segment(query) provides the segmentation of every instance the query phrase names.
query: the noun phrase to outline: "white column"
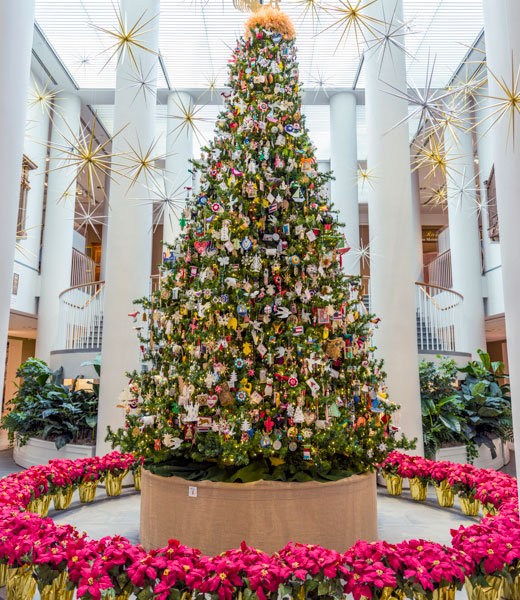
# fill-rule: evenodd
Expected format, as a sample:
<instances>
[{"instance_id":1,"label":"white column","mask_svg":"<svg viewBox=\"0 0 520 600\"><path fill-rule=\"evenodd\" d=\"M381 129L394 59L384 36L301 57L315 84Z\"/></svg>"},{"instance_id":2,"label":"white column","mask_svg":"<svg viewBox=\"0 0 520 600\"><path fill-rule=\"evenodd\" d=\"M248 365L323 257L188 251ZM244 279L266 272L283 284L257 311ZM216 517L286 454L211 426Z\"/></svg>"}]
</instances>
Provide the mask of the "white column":
<instances>
[{"instance_id":1,"label":"white column","mask_svg":"<svg viewBox=\"0 0 520 600\"><path fill-rule=\"evenodd\" d=\"M454 166L447 169L447 185L449 228L453 289L464 297L460 333L457 340L457 350L470 353L478 359L477 349L486 350L484 303L482 289L482 271L481 248L476 197L475 170L472 132L457 130L457 139L446 129L444 140L448 153L454 160ZM463 188L468 191L462 193Z\"/></svg>"},{"instance_id":2,"label":"white column","mask_svg":"<svg viewBox=\"0 0 520 600\"><path fill-rule=\"evenodd\" d=\"M0 195L2 199L0 207L0 390L3 390L7 341L15 248L17 218L21 179L27 96L34 22L34 0L26 0L22 2L0 2L0 77L6 86L0 95L0 114L1 124L0 147Z\"/></svg>"},{"instance_id":3,"label":"white column","mask_svg":"<svg viewBox=\"0 0 520 600\"><path fill-rule=\"evenodd\" d=\"M369 191L369 223L371 246L371 301L373 310L381 319L375 337L378 357L384 358L390 399L401 406L398 423L403 433L412 438L417 437L417 454L423 454L423 447L419 382L414 275L416 230L412 218L412 201L410 173L409 129L407 124L394 128L407 114L407 102L384 92L381 80L400 90L406 91L406 69L404 52L394 49L391 53L385 53L383 62L375 48L366 55L366 116L368 139L368 168L373 169L374 175L372 187ZM397 20L403 20L402 0L382 0L370 7L377 18L384 20L383 6L387 15L394 14Z\"/></svg>"},{"instance_id":4,"label":"white column","mask_svg":"<svg viewBox=\"0 0 520 600\"><path fill-rule=\"evenodd\" d=\"M520 307L518 301L520 290L520 270L517 265L520 254L520 238L518 234L518 225L520 221L520 180L518 176L520 169L520 141L518 135L520 121L516 112L507 113L501 121L493 127L490 133L493 141L497 197L504 290L504 301L509 363L511 367L510 376L515 444L516 470L520 475L520 369ZM486 43L487 65L495 77L489 77L489 92L491 96L503 98L505 94L495 79L506 82L509 87L514 89L520 62L520 3L516 0L483 0ZM514 144L509 126L510 117L515 120L516 138Z\"/></svg>"},{"instance_id":5,"label":"white column","mask_svg":"<svg viewBox=\"0 0 520 600\"><path fill-rule=\"evenodd\" d=\"M67 155L63 150L67 149L66 139L70 140L72 131L77 137L80 127L81 102L77 95L60 93L56 99L52 130L47 193L42 248L40 293L36 347L36 356L48 363L58 330L59 314L59 295L70 286L74 224L76 184L70 185L77 174L77 169L73 166L61 167L67 164ZM72 194L64 199L63 195L67 189Z\"/></svg>"},{"instance_id":6,"label":"white column","mask_svg":"<svg viewBox=\"0 0 520 600\"><path fill-rule=\"evenodd\" d=\"M183 107L186 109L193 105L193 99L187 92L172 92L168 98L167 141L166 175L168 189L179 198L184 198L186 193L185 187L192 187L192 174L188 171L191 167L189 161L193 156L193 135L190 127L182 127ZM180 232L179 218L180 214L178 209L176 215L172 210L165 212L164 219L163 241L172 245Z\"/></svg>"},{"instance_id":7,"label":"white column","mask_svg":"<svg viewBox=\"0 0 520 600\"><path fill-rule=\"evenodd\" d=\"M333 95L330 100L330 125L331 169L335 178L330 184L332 201L339 212L339 221L345 225L344 231L348 245L353 249L359 249L359 212L357 178L357 131L356 98L355 94L351 92L342 92ZM359 275L360 271L359 256L348 253L343 256L343 267L346 274L353 275Z\"/></svg>"},{"instance_id":8,"label":"white column","mask_svg":"<svg viewBox=\"0 0 520 600\"><path fill-rule=\"evenodd\" d=\"M420 192L419 171L416 170L411 173L412 197L412 218L415 231L415 267L414 272L415 280L419 282L424 281L424 264L423 251L422 234L421 211Z\"/></svg>"},{"instance_id":9,"label":"white column","mask_svg":"<svg viewBox=\"0 0 520 600\"><path fill-rule=\"evenodd\" d=\"M18 258L38 271L40 256L40 247L42 231L43 205L45 186L45 176L48 166L46 162L48 151L47 145L49 133L50 117L45 107L39 104L32 104L27 110L27 118L26 133L24 145L24 154L38 167L29 173L29 183L30 187L27 196L25 229L27 237L18 243L24 251L21 258L18 252ZM38 277L37 273L33 274Z\"/></svg>"},{"instance_id":10,"label":"white column","mask_svg":"<svg viewBox=\"0 0 520 600\"><path fill-rule=\"evenodd\" d=\"M131 200L150 196L143 177L129 192L129 180L114 174L110 190L110 209L107 239L106 280L102 345L101 373L97 444L97 452L102 455L111 448L105 441L107 426L118 427L123 424L124 415L122 409L117 407L118 397L128 382L125 372L140 368L140 345L128 313L137 310L132 301L149 294L152 244L152 206L140 200ZM155 81L153 85L154 94L137 94L129 88L127 83L132 72L133 62L127 53L117 68L114 114L114 132L128 126L113 142L112 152L116 154L118 163L124 164L128 161L124 154L139 145L145 151L153 141L155 114ZM130 28L140 19L146 21L154 17L139 40L145 47L157 53L160 0L121 0L120 5L122 17ZM141 48L133 48L135 59L143 73L148 73L158 61L157 56Z\"/></svg>"}]
</instances>

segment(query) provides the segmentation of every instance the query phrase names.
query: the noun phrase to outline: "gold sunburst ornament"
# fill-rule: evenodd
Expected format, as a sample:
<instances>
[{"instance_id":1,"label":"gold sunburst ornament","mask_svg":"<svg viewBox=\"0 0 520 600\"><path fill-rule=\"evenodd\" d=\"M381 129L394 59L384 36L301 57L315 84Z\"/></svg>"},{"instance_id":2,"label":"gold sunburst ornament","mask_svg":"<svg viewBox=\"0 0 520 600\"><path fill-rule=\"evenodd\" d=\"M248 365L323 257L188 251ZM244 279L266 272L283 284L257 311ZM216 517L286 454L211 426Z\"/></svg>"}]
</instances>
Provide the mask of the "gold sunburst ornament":
<instances>
[{"instance_id":1,"label":"gold sunburst ornament","mask_svg":"<svg viewBox=\"0 0 520 600\"><path fill-rule=\"evenodd\" d=\"M195 101L190 97L189 101L185 102L181 96L174 97L174 102L181 114L177 115L168 115L168 117L176 120L179 124L173 129L173 133L177 132L176 139L183 133L185 133L187 137L192 132L195 136L199 144L203 138L202 132L199 126L200 123L210 121L210 119L199 116L200 111L206 106L202 104L198 104L200 97Z\"/></svg>"},{"instance_id":2,"label":"gold sunburst ornament","mask_svg":"<svg viewBox=\"0 0 520 600\"><path fill-rule=\"evenodd\" d=\"M374 175L374 168L370 169L368 167L364 168L359 165L357 175L357 182L361 189L364 189L366 185L373 189L375 188L373 186L374 180L378 178Z\"/></svg>"},{"instance_id":3,"label":"gold sunburst ornament","mask_svg":"<svg viewBox=\"0 0 520 600\"><path fill-rule=\"evenodd\" d=\"M102 177L113 179L112 174L125 175L116 168L121 166L114 162L114 158L122 155L107 152L106 147L124 130L126 126L121 129L102 143L98 143L95 130L96 126L96 116L90 131L86 128L82 128L78 136L66 121L68 133L60 132L63 142L45 144L59 154L57 159L61 164L46 171L48 173L74 167L76 172L61 197L76 196L70 190L76 183L81 174L85 174L87 181L87 196L90 198L94 196L96 186L103 191L104 198L108 201L104 188Z\"/></svg>"},{"instance_id":4,"label":"gold sunburst ornament","mask_svg":"<svg viewBox=\"0 0 520 600\"><path fill-rule=\"evenodd\" d=\"M342 28L343 30L337 45L336 50L340 46L342 42L346 42L353 32L359 55L362 55L361 43L367 43L369 39L378 37L378 32L375 27L377 25L384 25L383 21L367 14L366 9L377 2L379 0L338 0L337 3L325 6L325 10L331 14L339 16L336 21L324 29L321 33L333 28L337 29Z\"/></svg>"},{"instance_id":5,"label":"gold sunburst ornament","mask_svg":"<svg viewBox=\"0 0 520 600\"><path fill-rule=\"evenodd\" d=\"M508 130L506 140L506 147L509 142L509 138L512 132L513 148L515 143L517 119L520 115L520 66L515 70L514 57L512 53L511 62L511 73L510 80L507 80L503 77L498 77L488 68L488 72L498 85L500 95L482 95L483 98L487 98L493 101L487 108L488 114L477 125L490 120L490 124L485 133L488 133L490 129L505 118L508 120Z\"/></svg>"},{"instance_id":6,"label":"gold sunburst ornament","mask_svg":"<svg viewBox=\"0 0 520 600\"><path fill-rule=\"evenodd\" d=\"M40 86L34 77L32 79L33 83L28 95L28 108L37 108L52 120L52 114L55 110L55 106L54 104L57 97L62 90L55 90L50 87L50 80L48 80L44 86Z\"/></svg>"},{"instance_id":7,"label":"gold sunburst ornament","mask_svg":"<svg viewBox=\"0 0 520 600\"><path fill-rule=\"evenodd\" d=\"M108 35L113 43L107 48L101 52L101 54L111 52L110 56L102 68L102 71L109 63L113 57L117 55L117 64L123 61L127 54L136 70L138 70L138 65L135 54L136 50L142 50L157 56L157 52L149 48L145 43L143 37L152 29L146 27L156 19L158 14L145 21L146 10L144 11L138 19L129 26L126 15L123 16L120 11L113 5L117 20L117 25L115 29L108 29L94 24L90 24L93 28Z\"/></svg>"},{"instance_id":8,"label":"gold sunburst ornament","mask_svg":"<svg viewBox=\"0 0 520 600\"><path fill-rule=\"evenodd\" d=\"M136 146L127 141L130 151L123 156L128 164L123 168L126 172L126 176L130 181L129 190L142 179L148 188L152 184L157 186L159 177L163 173L163 169L157 166L161 162L165 160L172 153L157 154L156 149L160 138L151 141L148 147L143 148L139 139Z\"/></svg>"},{"instance_id":9,"label":"gold sunburst ornament","mask_svg":"<svg viewBox=\"0 0 520 600\"><path fill-rule=\"evenodd\" d=\"M431 179L439 176L445 180L451 176L450 171L459 172L454 168L459 162L462 157L461 155L455 155L451 152L451 148L446 148L445 144L437 139L431 138L426 146L419 149L415 158L415 164L413 171L423 168L427 170L425 178L428 183Z\"/></svg>"}]
</instances>

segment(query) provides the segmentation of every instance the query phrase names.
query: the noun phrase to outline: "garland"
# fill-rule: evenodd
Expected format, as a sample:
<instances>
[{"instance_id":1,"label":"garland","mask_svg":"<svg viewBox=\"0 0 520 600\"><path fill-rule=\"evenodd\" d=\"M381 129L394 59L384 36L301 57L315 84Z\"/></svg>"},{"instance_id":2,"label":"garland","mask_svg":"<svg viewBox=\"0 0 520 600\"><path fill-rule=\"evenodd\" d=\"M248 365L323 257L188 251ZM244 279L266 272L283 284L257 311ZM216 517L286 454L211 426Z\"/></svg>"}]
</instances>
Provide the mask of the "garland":
<instances>
[{"instance_id":1,"label":"garland","mask_svg":"<svg viewBox=\"0 0 520 600\"><path fill-rule=\"evenodd\" d=\"M75 488L83 492L82 501L92 501L98 482L106 480L109 495L120 494L120 481L131 470L139 483L141 462L132 455L113 452L105 456L75 460L58 460L0 479L0 585L7 585L8 600L29 600L38 586L42 600L70 600L74 597L95 600L103 598L127 599L133 592L139 600L232 600L265 600L288 596L295 598L341 598L350 592L356 600L366 598L381 600L412 598L419 600L450 600L465 583L470 600L520 597L520 532L516 479L495 471L391 453L381 466L392 493L401 493L394 481L406 477L422 486L432 484L444 491L444 500L451 490L462 499L481 504L487 516L474 525L453 530L453 547L423 540L404 541L399 544L360 541L343 553L311 545L290 544L272 556L245 545L214 557L201 556L201 552L171 539L167 547L149 552L119 536L93 540L69 525L58 525L46 516L52 498L57 508L65 508Z\"/></svg>"}]
</instances>

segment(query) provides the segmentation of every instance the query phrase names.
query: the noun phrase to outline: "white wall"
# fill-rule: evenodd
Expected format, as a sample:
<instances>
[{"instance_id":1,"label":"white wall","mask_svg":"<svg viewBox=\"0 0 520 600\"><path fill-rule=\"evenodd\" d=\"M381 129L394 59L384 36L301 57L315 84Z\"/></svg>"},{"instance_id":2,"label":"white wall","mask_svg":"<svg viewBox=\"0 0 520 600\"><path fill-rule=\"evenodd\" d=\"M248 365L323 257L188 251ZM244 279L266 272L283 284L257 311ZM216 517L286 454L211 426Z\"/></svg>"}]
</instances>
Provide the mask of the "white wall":
<instances>
[{"instance_id":1,"label":"white wall","mask_svg":"<svg viewBox=\"0 0 520 600\"><path fill-rule=\"evenodd\" d=\"M487 316L504 313L504 304L500 244L490 240L487 232L488 223L487 216L487 211L484 207L482 214L484 269L484 295L488 297L485 304ZM479 161L478 165L482 200L486 200L486 191L484 183L489 177L493 164L492 139L490 135L484 135L489 125L489 121L481 122L486 114L480 111L477 126L478 141L477 148ZM481 95L485 96L488 92L487 87L481 90Z\"/></svg>"}]
</instances>

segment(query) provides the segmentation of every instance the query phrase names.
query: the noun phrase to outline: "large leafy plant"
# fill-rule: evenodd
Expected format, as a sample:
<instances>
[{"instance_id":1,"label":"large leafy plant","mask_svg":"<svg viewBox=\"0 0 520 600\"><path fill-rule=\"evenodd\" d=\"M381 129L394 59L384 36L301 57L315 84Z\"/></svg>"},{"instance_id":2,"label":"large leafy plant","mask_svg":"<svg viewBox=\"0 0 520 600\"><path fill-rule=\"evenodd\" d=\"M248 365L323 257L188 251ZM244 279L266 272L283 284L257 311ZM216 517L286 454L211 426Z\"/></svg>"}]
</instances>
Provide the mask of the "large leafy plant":
<instances>
[{"instance_id":1,"label":"large leafy plant","mask_svg":"<svg viewBox=\"0 0 520 600\"><path fill-rule=\"evenodd\" d=\"M484 444L489 447L493 458L496 458L496 450L492 438L498 437L504 441L512 439L512 417L510 391L509 384L502 382L508 379L508 375L504 374L504 364L500 362L492 362L488 353L478 350L480 361L471 361L466 367L458 369L467 376L462 383L460 392L464 405L464 420L462 430L471 445L478 446Z\"/></svg>"},{"instance_id":2,"label":"large leafy plant","mask_svg":"<svg viewBox=\"0 0 520 600\"><path fill-rule=\"evenodd\" d=\"M10 443L26 444L30 437L53 441L58 449L69 443L89 442L94 439L97 419L98 394L94 391L78 388L77 377L69 387L63 384L62 369L53 372L44 361L34 358L30 358L18 368L17 375L22 381L13 399L9 402L7 414L3 418L1 427L7 430Z\"/></svg>"},{"instance_id":3,"label":"large leafy plant","mask_svg":"<svg viewBox=\"0 0 520 600\"><path fill-rule=\"evenodd\" d=\"M455 363L452 359L444 358L438 365L424 360L420 363L419 369L421 388L421 402L424 443L426 456L432 459L442 445L458 443L466 443L462 433L463 413L464 406L456 386L457 382L457 368Z\"/></svg>"}]
</instances>

